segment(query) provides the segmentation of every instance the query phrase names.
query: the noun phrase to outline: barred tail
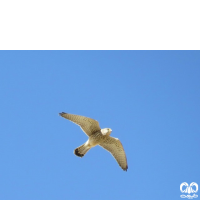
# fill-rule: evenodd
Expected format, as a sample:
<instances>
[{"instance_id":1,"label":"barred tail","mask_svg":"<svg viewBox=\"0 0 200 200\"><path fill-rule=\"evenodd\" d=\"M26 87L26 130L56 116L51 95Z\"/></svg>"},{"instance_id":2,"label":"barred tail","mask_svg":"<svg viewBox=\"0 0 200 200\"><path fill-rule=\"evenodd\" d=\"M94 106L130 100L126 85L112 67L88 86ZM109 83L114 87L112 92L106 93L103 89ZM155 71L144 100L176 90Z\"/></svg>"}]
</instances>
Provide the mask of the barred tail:
<instances>
[{"instance_id":1,"label":"barred tail","mask_svg":"<svg viewBox=\"0 0 200 200\"><path fill-rule=\"evenodd\" d=\"M85 142L84 144L80 146L74 150L74 154L77 156L82 157L89 151L91 147L88 147Z\"/></svg>"}]
</instances>

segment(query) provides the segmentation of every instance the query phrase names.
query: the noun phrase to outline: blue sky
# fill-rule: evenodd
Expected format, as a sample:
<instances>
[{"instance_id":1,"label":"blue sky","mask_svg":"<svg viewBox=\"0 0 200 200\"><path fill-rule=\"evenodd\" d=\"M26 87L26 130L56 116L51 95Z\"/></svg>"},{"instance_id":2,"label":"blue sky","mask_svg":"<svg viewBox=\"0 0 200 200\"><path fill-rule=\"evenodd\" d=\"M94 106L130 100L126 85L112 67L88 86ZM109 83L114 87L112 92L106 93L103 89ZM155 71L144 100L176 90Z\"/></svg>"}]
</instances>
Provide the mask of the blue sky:
<instances>
[{"instance_id":1,"label":"blue sky","mask_svg":"<svg viewBox=\"0 0 200 200\"><path fill-rule=\"evenodd\" d=\"M195 182L200 185L200 127L200 51L194 51L0 51L0 90L1 94L0 105L1 114L0 119L0 200L25 200L92 199L98 200L107 199L135 199L139 200L154 199L180 199L181 193L179 187L182 182ZM73 150L85 142L87 137L78 126L59 116L58 112L66 112L90 117L99 121L101 128L109 127L113 130L111 136L119 138L123 145L126 153L129 167L127 173L123 171L111 155L100 147L93 148L82 158L75 156Z\"/></svg>"}]
</instances>

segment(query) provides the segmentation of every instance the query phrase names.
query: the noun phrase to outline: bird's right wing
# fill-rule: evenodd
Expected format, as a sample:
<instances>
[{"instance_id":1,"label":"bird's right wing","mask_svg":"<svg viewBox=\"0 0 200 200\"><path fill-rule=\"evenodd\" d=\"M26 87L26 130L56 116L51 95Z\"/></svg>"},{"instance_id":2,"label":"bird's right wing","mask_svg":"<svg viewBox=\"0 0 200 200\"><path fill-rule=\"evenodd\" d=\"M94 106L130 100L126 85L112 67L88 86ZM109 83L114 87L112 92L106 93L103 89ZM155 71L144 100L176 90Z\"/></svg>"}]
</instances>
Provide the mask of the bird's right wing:
<instances>
[{"instance_id":1,"label":"bird's right wing","mask_svg":"<svg viewBox=\"0 0 200 200\"><path fill-rule=\"evenodd\" d=\"M63 112L58 114L61 114L59 115L75 123L80 126L83 131L89 136L98 131L102 129L100 127L98 121L95 120L90 118L78 115L66 113Z\"/></svg>"},{"instance_id":2,"label":"bird's right wing","mask_svg":"<svg viewBox=\"0 0 200 200\"><path fill-rule=\"evenodd\" d=\"M117 138L116 138L109 136L106 140L99 144L102 147L111 153L118 163L123 170L127 171L128 167L126 155L122 145L119 139Z\"/></svg>"}]
</instances>

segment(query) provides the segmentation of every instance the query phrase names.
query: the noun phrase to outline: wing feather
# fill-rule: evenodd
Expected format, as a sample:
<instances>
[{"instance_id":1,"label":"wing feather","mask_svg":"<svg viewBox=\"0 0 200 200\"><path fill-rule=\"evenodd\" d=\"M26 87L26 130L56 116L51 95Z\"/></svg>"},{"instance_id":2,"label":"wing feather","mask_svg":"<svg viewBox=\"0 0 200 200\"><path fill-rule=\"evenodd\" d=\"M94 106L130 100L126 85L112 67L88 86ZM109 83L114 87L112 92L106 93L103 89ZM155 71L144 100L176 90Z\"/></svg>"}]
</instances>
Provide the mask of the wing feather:
<instances>
[{"instance_id":1,"label":"wing feather","mask_svg":"<svg viewBox=\"0 0 200 200\"><path fill-rule=\"evenodd\" d=\"M95 120L90 118L78 115L66 113L64 112L58 114L61 114L59 115L75 123L80 126L83 131L89 136L98 131L102 129L100 127L98 121Z\"/></svg>"},{"instance_id":2,"label":"wing feather","mask_svg":"<svg viewBox=\"0 0 200 200\"><path fill-rule=\"evenodd\" d=\"M119 139L117 138L111 137L109 136L105 141L99 144L102 147L111 153L112 155L116 160L120 166L123 170L127 171L128 167L126 155L122 145Z\"/></svg>"}]
</instances>

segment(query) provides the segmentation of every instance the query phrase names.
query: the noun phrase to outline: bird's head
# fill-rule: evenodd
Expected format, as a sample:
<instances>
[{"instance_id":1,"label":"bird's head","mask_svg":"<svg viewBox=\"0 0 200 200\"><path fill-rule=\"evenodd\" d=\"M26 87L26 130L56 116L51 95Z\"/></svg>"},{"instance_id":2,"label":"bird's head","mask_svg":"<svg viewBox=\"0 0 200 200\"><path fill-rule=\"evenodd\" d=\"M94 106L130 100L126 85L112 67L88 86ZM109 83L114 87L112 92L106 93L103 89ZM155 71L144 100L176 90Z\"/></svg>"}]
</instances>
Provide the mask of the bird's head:
<instances>
[{"instance_id":1,"label":"bird's head","mask_svg":"<svg viewBox=\"0 0 200 200\"><path fill-rule=\"evenodd\" d=\"M107 128L108 132L111 133L112 131L112 129L111 128Z\"/></svg>"},{"instance_id":2,"label":"bird's head","mask_svg":"<svg viewBox=\"0 0 200 200\"><path fill-rule=\"evenodd\" d=\"M112 131L112 129L108 128L103 128L105 129L101 129L102 134L105 135L110 135Z\"/></svg>"}]
</instances>

